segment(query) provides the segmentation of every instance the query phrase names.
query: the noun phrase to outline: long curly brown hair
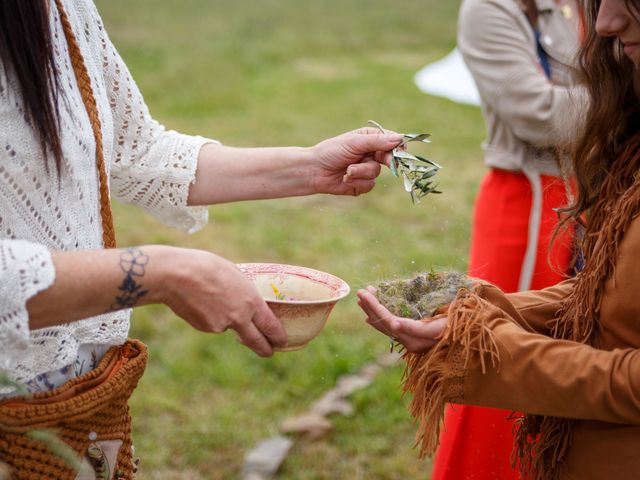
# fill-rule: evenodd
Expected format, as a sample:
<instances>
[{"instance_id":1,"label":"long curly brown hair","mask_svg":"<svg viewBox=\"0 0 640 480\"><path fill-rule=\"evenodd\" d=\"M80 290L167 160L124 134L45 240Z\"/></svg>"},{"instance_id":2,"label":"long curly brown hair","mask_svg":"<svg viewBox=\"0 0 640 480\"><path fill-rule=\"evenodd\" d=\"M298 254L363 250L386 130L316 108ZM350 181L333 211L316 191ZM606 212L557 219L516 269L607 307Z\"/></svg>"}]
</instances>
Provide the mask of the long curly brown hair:
<instances>
[{"instance_id":1,"label":"long curly brown hair","mask_svg":"<svg viewBox=\"0 0 640 480\"><path fill-rule=\"evenodd\" d=\"M634 87L635 78L640 72L633 63L623 52L623 47L615 37L601 37L594 31L601 0L583 0L586 37L580 55L581 76L590 96L590 103L573 150L573 165L578 194L574 202L562 211L570 218L582 224L583 214L587 214L600 196L604 180L613 163L620 155L634 134L640 130L640 99ZM626 6L640 20L640 0L625 0Z\"/></svg>"}]
</instances>

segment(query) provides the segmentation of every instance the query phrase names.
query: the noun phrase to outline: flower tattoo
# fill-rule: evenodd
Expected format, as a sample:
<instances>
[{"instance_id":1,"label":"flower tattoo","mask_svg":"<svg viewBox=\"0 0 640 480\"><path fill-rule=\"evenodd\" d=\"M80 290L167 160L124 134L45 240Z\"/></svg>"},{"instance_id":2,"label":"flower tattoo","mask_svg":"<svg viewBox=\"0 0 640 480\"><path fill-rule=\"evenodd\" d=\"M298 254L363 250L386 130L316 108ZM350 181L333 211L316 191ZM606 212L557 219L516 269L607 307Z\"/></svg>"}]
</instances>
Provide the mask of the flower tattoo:
<instances>
[{"instance_id":1,"label":"flower tattoo","mask_svg":"<svg viewBox=\"0 0 640 480\"><path fill-rule=\"evenodd\" d=\"M145 273L145 267L149 261L149 257L137 248L129 248L121 253L120 260L120 268L125 273L125 277L118 289L120 292L111 306L112 310L117 310L134 307L140 298L147 294L149 290L142 290L142 285L136 282L136 277L143 277Z\"/></svg>"}]
</instances>

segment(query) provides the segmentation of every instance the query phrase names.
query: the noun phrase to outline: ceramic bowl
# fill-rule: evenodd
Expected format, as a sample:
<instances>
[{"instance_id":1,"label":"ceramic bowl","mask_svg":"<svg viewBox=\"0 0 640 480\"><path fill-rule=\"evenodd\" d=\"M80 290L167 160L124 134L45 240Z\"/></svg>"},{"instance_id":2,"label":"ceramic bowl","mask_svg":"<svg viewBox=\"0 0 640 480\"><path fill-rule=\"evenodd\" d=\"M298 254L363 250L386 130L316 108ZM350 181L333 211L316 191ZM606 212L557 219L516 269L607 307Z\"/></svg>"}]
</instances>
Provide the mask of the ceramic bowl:
<instances>
[{"instance_id":1,"label":"ceramic bowl","mask_svg":"<svg viewBox=\"0 0 640 480\"><path fill-rule=\"evenodd\" d=\"M309 268L282 264L262 263L247 263L237 265L254 283L257 289L266 301L268 305L282 323L288 335L288 345L275 351L290 351L304 348L323 328L331 311L337 302L348 295L350 291L348 284L340 278L325 272Z\"/></svg>"}]
</instances>

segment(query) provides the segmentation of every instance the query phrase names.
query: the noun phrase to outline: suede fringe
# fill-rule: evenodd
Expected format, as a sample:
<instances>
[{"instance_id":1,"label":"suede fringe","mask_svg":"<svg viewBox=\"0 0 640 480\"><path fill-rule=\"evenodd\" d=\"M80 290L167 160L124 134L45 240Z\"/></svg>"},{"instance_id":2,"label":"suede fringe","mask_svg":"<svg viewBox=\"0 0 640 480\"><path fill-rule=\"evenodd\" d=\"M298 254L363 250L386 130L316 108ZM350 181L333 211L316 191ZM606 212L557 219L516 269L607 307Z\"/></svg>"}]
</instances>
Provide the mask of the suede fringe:
<instances>
[{"instance_id":1,"label":"suede fringe","mask_svg":"<svg viewBox=\"0 0 640 480\"><path fill-rule=\"evenodd\" d=\"M427 353L414 353L406 352L403 357L407 364L403 376L403 391L412 395L412 399L409 409L418 424L416 436L416 446L420 444L420 459L434 454L437 446L446 403L462 399L464 373L472 361L479 361L484 374L490 362L492 367L497 369L500 361L496 342L492 330L486 325L490 315L482 313L494 308L473 290L461 289L449 308L449 322L442 335L442 341Z\"/></svg>"},{"instance_id":2,"label":"suede fringe","mask_svg":"<svg viewBox=\"0 0 640 480\"><path fill-rule=\"evenodd\" d=\"M623 153L611 166L598 201L590 210L582 246L585 258L585 266L578 276L575 288L564 302L558 318L552 326L551 337L575 341L597 347L598 319L606 281L611 278L615 281L615 268L621 243L630 223L640 212L640 136L634 139ZM515 442L512 463L519 466L523 478L534 480L558 480L561 475L571 443L575 421L571 419L530 415L525 415L515 425Z\"/></svg>"}]
</instances>

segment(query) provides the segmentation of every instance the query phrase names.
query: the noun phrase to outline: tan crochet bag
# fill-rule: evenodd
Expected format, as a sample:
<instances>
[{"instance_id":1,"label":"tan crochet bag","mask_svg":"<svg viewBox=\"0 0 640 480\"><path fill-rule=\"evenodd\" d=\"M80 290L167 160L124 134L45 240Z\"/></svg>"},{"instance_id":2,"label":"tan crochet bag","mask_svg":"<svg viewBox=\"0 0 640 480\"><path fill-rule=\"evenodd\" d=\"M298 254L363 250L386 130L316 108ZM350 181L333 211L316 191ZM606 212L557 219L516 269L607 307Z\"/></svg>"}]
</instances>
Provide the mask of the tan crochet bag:
<instances>
[{"instance_id":1,"label":"tan crochet bag","mask_svg":"<svg viewBox=\"0 0 640 480\"><path fill-rule=\"evenodd\" d=\"M131 420L128 401L145 369L147 358L147 349L140 341L130 340L121 347L112 347L105 355L94 370L67 382L58 388L28 396L8 399L0 403L0 461L9 464L14 479L45 480L88 479L105 480L112 479L133 480L136 467L133 460L131 433ZM60 439L73 448L94 473L88 477L78 475L72 466L51 451L46 444L27 435L33 429L51 429Z\"/></svg>"},{"instance_id":2,"label":"tan crochet bag","mask_svg":"<svg viewBox=\"0 0 640 480\"><path fill-rule=\"evenodd\" d=\"M139 341L130 340L120 347L111 347L95 369L53 390L10 399L0 402L0 461L10 466L12 478L23 480L84 480L133 479L137 466L133 459L130 416L128 401L145 369L147 358L147 347ZM56 0L75 75L96 141L96 159L100 184L100 202L104 246L109 249L116 246L102 146L101 126L88 72L68 19L60 0ZM28 435L33 429L50 429L76 452L85 466L79 474L58 455L51 451L47 444Z\"/></svg>"}]
</instances>

